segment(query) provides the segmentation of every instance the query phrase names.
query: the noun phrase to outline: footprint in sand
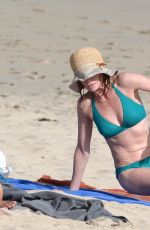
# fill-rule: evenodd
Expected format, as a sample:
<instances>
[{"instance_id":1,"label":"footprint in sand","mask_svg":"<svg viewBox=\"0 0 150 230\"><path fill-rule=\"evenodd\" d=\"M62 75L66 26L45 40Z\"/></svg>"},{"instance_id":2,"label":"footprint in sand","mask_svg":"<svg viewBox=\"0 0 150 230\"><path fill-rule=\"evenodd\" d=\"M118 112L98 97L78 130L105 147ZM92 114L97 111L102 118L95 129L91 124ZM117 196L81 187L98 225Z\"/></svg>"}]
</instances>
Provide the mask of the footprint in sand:
<instances>
[{"instance_id":1,"label":"footprint in sand","mask_svg":"<svg viewBox=\"0 0 150 230\"><path fill-rule=\"evenodd\" d=\"M55 89L57 90L57 94L60 95L65 95L67 93L58 87Z\"/></svg>"},{"instance_id":2,"label":"footprint in sand","mask_svg":"<svg viewBox=\"0 0 150 230\"><path fill-rule=\"evenodd\" d=\"M74 37L72 38L77 39L85 41L89 41L89 38L85 37L74 36Z\"/></svg>"},{"instance_id":3,"label":"footprint in sand","mask_svg":"<svg viewBox=\"0 0 150 230\"><path fill-rule=\"evenodd\" d=\"M38 74L38 71L32 71L31 74L36 75Z\"/></svg>"},{"instance_id":4,"label":"footprint in sand","mask_svg":"<svg viewBox=\"0 0 150 230\"><path fill-rule=\"evenodd\" d=\"M122 57L127 59L131 59L131 57L126 55L123 55Z\"/></svg>"},{"instance_id":5,"label":"footprint in sand","mask_svg":"<svg viewBox=\"0 0 150 230\"><path fill-rule=\"evenodd\" d=\"M70 82L70 80L66 80L68 79L64 80L61 82L66 83Z\"/></svg>"},{"instance_id":6,"label":"footprint in sand","mask_svg":"<svg viewBox=\"0 0 150 230\"><path fill-rule=\"evenodd\" d=\"M115 44L113 42L109 42L108 44L107 42L107 45L112 46Z\"/></svg>"},{"instance_id":7,"label":"footprint in sand","mask_svg":"<svg viewBox=\"0 0 150 230\"><path fill-rule=\"evenodd\" d=\"M81 20L79 19L83 20L87 20L89 18L86 16L80 16L76 18L78 19Z\"/></svg>"},{"instance_id":8,"label":"footprint in sand","mask_svg":"<svg viewBox=\"0 0 150 230\"><path fill-rule=\"evenodd\" d=\"M38 121L41 121L39 122L44 121L59 122L57 121L59 120L47 118L43 117L44 118L39 118Z\"/></svg>"},{"instance_id":9,"label":"footprint in sand","mask_svg":"<svg viewBox=\"0 0 150 230\"><path fill-rule=\"evenodd\" d=\"M67 73L63 73L61 74L63 77L67 75Z\"/></svg>"},{"instance_id":10,"label":"footprint in sand","mask_svg":"<svg viewBox=\"0 0 150 230\"><path fill-rule=\"evenodd\" d=\"M135 30L133 28L126 26L120 26L119 28L125 30L129 30L127 31Z\"/></svg>"},{"instance_id":11,"label":"footprint in sand","mask_svg":"<svg viewBox=\"0 0 150 230\"><path fill-rule=\"evenodd\" d=\"M67 40L70 40L72 38L68 36L63 37Z\"/></svg>"},{"instance_id":12,"label":"footprint in sand","mask_svg":"<svg viewBox=\"0 0 150 230\"><path fill-rule=\"evenodd\" d=\"M45 9L39 8L34 8L31 10L37 13L45 13Z\"/></svg>"},{"instance_id":13,"label":"footprint in sand","mask_svg":"<svg viewBox=\"0 0 150 230\"><path fill-rule=\"evenodd\" d=\"M72 51L69 49L60 49L58 50L57 51L57 52L62 53L66 52L69 53Z\"/></svg>"},{"instance_id":14,"label":"footprint in sand","mask_svg":"<svg viewBox=\"0 0 150 230\"><path fill-rule=\"evenodd\" d=\"M150 32L150 28L149 30L144 30L138 31L138 33L143 34L148 34L149 36Z\"/></svg>"},{"instance_id":15,"label":"footprint in sand","mask_svg":"<svg viewBox=\"0 0 150 230\"><path fill-rule=\"evenodd\" d=\"M35 77L29 75L26 77L33 80L37 79Z\"/></svg>"},{"instance_id":16,"label":"footprint in sand","mask_svg":"<svg viewBox=\"0 0 150 230\"><path fill-rule=\"evenodd\" d=\"M45 79L47 77L44 75L40 75L42 76L38 77L38 79Z\"/></svg>"},{"instance_id":17,"label":"footprint in sand","mask_svg":"<svg viewBox=\"0 0 150 230\"><path fill-rule=\"evenodd\" d=\"M17 74L15 75L20 74L21 74L21 72L14 69L9 69L11 74Z\"/></svg>"},{"instance_id":18,"label":"footprint in sand","mask_svg":"<svg viewBox=\"0 0 150 230\"><path fill-rule=\"evenodd\" d=\"M97 24L111 24L111 22L107 20L103 20L101 21L97 21Z\"/></svg>"},{"instance_id":19,"label":"footprint in sand","mask_svg":"<svg viewBox=\"0 0 150 230\"><path fill-rule=\"evenodd\" d=\"M4 98L8 97L8 95L2 94L0 96Z\"/></svg>"},{"instance_id":20,"label":"footprint in sand","mask_svg":"<svg viewBox=\"0 0 150 230\"><path fill-rule=\"evenodd\" d=\"M126 52L126 49L122 48L118 49L123 52Z\"/></svg>"},{"instance_id":21,"label":"footprint in sand","mask_svg":"<svg viewBox=\"0 0 150 230\"><path fill-rule=\"evenodd\" d=\"M144 53L144 50L139 49L138 51L141 53Z\"/></svg>"},{"instance_id":22,"label":"footprint in sand","mask_svg":"<svg viewBox=\"0 0 150 230\"><path fill-rule=\"evenodd\" d=\"M14 109L20 109L21 107L21 106L16 104L16 105L13 106Z\"/></svg>"}]
</instances>

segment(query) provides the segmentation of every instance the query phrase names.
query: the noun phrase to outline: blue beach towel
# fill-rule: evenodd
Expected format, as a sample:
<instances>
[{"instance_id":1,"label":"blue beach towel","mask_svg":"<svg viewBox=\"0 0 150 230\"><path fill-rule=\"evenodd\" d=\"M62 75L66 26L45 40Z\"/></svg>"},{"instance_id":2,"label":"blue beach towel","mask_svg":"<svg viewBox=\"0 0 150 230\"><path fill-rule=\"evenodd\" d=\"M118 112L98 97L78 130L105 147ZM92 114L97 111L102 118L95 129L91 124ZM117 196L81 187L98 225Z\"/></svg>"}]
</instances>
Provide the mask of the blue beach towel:
<instances>
[{"instance_id":1,"label":"blue beach towel","mask_svg":"<svg viewBox=\"0 0 150 230\"><path fill-rule=\"evenodd\" d=\"M57 186L45 184L37 182L33 182L29 180L16 179L12 178L7 178L6 180L5 178L5 183L12 185L16 188L18 189L27 190L51 190L55 189L62 190L67 193L69 194L81 196L83 197L86 196L93 198L93 197L101 200L112 201L121 203L136 204L141 204L146 206L150 206L150 202L141 200L138 199L125 196L111 193L110 192L106 192L99 190L93 189L95 190L89 189L82 189L74 191L70 191L68 187L69 186Z\"/></svg>"}]
</instances>

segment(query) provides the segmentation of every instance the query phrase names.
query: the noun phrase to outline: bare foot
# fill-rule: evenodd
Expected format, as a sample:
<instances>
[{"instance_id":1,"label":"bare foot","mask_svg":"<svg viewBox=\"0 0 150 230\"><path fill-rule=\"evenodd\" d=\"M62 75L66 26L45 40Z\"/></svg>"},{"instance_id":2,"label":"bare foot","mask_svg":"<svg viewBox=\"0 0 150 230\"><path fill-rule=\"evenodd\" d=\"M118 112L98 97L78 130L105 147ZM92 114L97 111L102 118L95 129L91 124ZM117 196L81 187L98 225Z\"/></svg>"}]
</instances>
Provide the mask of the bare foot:
<instances>
[{"instance_id":1,"label":"bare foot","mask_svg":"<svg viewBox=\"0 0 150 230\"><path fill-rule=\"evenodd\" d=\"M0 187L0 208L4 208L9 209L13 208L16 204L16 202L14 201L4 201L2 200L3 196L3 190L1 184Z\"/></svg>"},{"instance_id":2,"label":"bare foot","mask_svg":"<svg viewBox=\"0 0 150 230\"><path fill-rule=\"evenodd\" d=\"M0 208L3 208L10 209L16 206L16 202L14 201L0 201Z\"/></svg>"}]
</instances>

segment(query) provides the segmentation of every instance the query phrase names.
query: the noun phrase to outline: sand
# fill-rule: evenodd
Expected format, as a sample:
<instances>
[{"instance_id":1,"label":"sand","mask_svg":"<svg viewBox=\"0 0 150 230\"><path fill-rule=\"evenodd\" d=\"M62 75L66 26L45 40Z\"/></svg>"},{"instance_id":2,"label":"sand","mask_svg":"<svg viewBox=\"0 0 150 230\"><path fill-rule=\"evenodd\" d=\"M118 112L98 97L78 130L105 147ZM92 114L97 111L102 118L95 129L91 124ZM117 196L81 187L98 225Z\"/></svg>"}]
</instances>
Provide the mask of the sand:
<instances>
[{"instance_id":1,"label":"sand","mask_svg":"<svg viewBox=\"0 0 150 230\"><path fill-rule=\"evenodd\" d=\"M0 149L5 153L8 162L13 168L12 177L25 179L36 180L44 174L48 174L57 179L71 179L73 155L77 140L77 128L76 105L78 95L70 90L68 86L73 76L68 60L72 51L83 46L93 46L100 49L106 62L120 71L130 71L150 76L150 65L149 61L150 45L150 28L149 24L150 18L149 10L150 4L149 0L138 1L100 0L54 0L5 0L0 3L0 92ZM116 215L125 215L132 223L118 226L114 226L112 221L105 219L98 220L88 225L79 221L65 220L59 220L43 215L38 215L28 210L18 211L11 211L12 215L0 218L0 229L60 229L116 229L149 229L150 223L149 213L150 208L140 205L130 205L111 202L104 202L106 209ZM115 177L112 157L104 139L94 127L91 145L91 155L83 177L83 181L98 188L121 188ZM149 92L140 92L147 113L150 119L150 107ZM40 121L43 117L47 121Z\"/></svg>"}]
</instances>

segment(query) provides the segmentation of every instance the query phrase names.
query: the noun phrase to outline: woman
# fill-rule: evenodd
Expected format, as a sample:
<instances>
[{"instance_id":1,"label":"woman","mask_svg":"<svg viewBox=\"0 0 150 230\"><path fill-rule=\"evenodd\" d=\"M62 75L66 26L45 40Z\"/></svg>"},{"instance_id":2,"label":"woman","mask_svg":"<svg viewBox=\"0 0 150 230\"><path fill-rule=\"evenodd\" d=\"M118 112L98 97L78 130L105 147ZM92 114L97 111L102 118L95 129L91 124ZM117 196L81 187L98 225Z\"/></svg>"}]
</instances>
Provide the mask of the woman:
<instances>
[{"instance_id":1,"label":"woman","mask_svg":"<svg viewBox=\"0 0 150 230\"><path fill-rule=\"evenodd\" d=\"M150 195L150 132L147 115L139 95L139 90L150 92L150 79L141 75L130 73L118 73L118 71L111 70L104 62L100 53L97 49L90 47L86 47L76 51L71 55L70 60L71 67L74 73L74 78L69 87L74 91L81 95L77 103L78 123L78 139L74 157L73 173L70 188L71 190L75 190L79 189L81 180L90 154L90 144L92 132L93 122L94 121L101 135L103 135L111 151L113 157L116 170L116 176L121 186L126 190L131 193L146 195ZM86 89L86 93L82 96L82 89Z\"/></svg>"}]
</instances>

